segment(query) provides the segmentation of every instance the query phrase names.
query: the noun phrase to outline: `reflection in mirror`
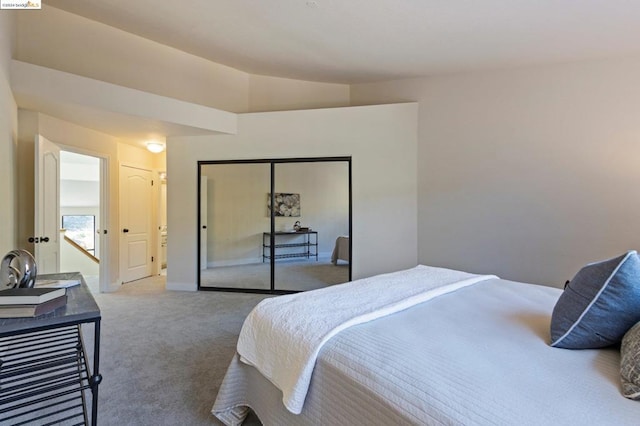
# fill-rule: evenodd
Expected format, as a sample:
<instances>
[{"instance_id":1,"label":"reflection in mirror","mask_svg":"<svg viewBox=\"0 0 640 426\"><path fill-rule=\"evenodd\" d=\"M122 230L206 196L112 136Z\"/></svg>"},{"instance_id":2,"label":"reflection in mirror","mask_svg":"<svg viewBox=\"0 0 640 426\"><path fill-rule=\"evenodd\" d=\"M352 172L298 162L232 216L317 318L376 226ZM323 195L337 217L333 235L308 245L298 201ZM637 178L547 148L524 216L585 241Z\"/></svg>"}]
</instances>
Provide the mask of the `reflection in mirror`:
<instances>
[{"instance_id":1,"label":"reflection in mirror","mask_svg":"<svg viewBox=\"0 0 640 426\"><path fill-rule=\"evenodd\" d=\"M349 281L349 163L345 161L333 161L329 162L291 162L274 164L275 194L295 194L289 198L281 197L281 203L286 204L290 200L297 204L279 209L277 196L275 214L276 244L274 252L276 258L275 267L275 290L300 291L311 290Z\"/></svg>"},{"instance_id":2,"label":"reflection in mirror","mask_svg":"<svg viewBox=\"0 0 640 426\"><path fill-rule=\"evenodd\" d=\"M270 163L253 163L249 164L206 164L201 166L201 206L200 229L201 234L200 255L200 287L270 290L270 273L269 264L263 262L262 251L262 233L270 228L270 219L267 214L266 195L270 190Z\"/></svg>"},{"instance_id":3,"label":"reflection in mirror","mask_svg":"<svg viewBox=\"0 0 640 426\"><path fill-rule=\"evenodd\" d=\"M303 291L350 281L350 158L341 159L267 160L199 163L200 177L200 258L199 289L271 292ZM271 197L273 187L273 224Z\"/></svg>"}]
</instances>

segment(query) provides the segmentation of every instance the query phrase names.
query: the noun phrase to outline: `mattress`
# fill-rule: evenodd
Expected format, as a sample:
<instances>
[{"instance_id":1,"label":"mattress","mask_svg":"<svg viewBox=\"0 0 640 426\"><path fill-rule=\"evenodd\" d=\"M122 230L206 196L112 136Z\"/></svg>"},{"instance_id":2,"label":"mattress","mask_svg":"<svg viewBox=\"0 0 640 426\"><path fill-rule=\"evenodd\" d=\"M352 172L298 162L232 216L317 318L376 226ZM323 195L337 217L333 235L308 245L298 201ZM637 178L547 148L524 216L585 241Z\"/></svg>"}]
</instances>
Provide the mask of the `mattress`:
<instances>
[{"instance_id":1,"label":"mattress","mask_svg":"<svg viewBox=\"0 0 640 426\"><path fill-rule=\"evenodd\" d=\"M400 312L344 330L327 342L319 353L302 411L298 416L286 410L282 403L282 393L255 369L234 358L221 387L212 412L227 425L240 424L250 406L265 425L292 425L451 424L538 425L602 424L637 425L640 417L640 403L625 398L620 394L619 351L615 348L592 350L568 350L549 347L549 326L552 309L560 293L558 289L497 279L490 279L442 296Z\"/></svg>"}]
</instances>

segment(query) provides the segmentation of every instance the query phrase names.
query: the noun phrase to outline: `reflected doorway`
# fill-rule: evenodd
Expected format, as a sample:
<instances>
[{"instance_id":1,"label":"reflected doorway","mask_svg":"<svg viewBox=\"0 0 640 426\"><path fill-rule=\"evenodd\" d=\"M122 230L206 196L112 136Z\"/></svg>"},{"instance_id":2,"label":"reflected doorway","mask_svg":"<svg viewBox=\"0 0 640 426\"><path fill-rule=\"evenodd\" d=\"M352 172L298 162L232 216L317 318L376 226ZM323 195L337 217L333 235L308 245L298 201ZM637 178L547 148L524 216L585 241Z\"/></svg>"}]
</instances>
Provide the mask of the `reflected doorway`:
<instances>
[{"instance_id":1,"label":"reflected doorway","mask_svg":"<svg viewBox=\"0 0 640 426\"><path fill-rule=\"evenodd\" d=\"M199 290L239 291L268 293L288 293L321 288L351 280L351 157L346 157L264 160L204 161L198 162L199 208L198 232L199 262Z\"/></svg>"}]
</instances>

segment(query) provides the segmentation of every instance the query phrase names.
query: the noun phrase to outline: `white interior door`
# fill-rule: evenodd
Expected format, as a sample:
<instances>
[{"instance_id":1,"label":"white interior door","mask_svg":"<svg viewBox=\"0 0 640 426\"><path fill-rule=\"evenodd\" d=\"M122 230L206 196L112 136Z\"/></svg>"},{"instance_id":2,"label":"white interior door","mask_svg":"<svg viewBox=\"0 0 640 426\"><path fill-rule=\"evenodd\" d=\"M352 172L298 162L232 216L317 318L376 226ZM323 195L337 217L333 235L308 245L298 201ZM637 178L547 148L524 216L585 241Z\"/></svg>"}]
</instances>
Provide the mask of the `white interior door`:
<instances>
[{"instance_id":1,"label":"white interior door","mask_svg":"<svg viewBox=\"0 0 640 426\"><path fill-rule=\"evenodd\" d=\"M124 283L151 276L152 272L152 253L151 249L152 229L152 171L133 168L126 166L120 166L120 216L121 238L121 276Z\"/></svg>"},{"instance_id":2,"label":"white interior door","mask_svg":"<svg viewBox=\"0 0 640 426\"><path fill-rule=\"evenodd\" d=\"M37 263L38 273L42 274L59 272L60 262L60 148L40 135L36 135L35 144L35 194L34 255Z\"/></svg>"},{"instance_id":3,"label":"white interior door","mask_svg":"<svg viewBox=\"0 0 640 426\"><path fill-rule=\"evenodd\" d=\"M200 269L203 270L207 269L207 222L208 222L207 215L208 210L207 207L208 200L207 191L207 176L201 176L200 199L200 223L201 227L200 232Z\"/></svg>"}]
</instances>

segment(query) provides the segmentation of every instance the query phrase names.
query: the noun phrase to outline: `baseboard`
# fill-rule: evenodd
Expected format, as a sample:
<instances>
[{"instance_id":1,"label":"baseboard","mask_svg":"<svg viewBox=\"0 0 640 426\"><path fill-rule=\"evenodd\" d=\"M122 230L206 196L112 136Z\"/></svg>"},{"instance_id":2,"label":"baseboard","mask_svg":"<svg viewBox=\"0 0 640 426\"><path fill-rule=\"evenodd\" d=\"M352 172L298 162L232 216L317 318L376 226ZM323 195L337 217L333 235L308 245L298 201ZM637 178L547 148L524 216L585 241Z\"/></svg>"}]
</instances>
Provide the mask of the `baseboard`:
<instances>
[{"instance_id":1,"label":"baseboard","mask_svg":"<svg viewBox=\"0 0 640 426\"><path fill-rule=\"evenodd\" d=\"M121 283L117 282L114 282L110 283L106 291L108 293L117 291L121 286Z\"/></svg>"},{"instance_id":2,"label":"baseboard","mask_svg":"<svg viewBox=\"0 0 640 426\"><path fill-rule=\"evenodd\" d=\"M262 263L262 257L258 258L239 259L220 261L207 262L207 268L213 268L227 266L236 266Z\"/></svg>"}]
</instances>

